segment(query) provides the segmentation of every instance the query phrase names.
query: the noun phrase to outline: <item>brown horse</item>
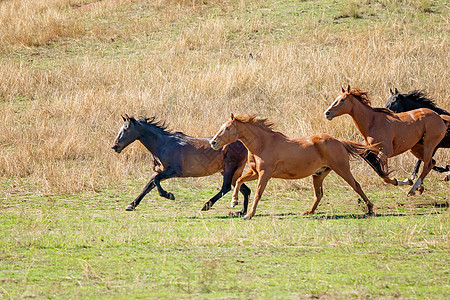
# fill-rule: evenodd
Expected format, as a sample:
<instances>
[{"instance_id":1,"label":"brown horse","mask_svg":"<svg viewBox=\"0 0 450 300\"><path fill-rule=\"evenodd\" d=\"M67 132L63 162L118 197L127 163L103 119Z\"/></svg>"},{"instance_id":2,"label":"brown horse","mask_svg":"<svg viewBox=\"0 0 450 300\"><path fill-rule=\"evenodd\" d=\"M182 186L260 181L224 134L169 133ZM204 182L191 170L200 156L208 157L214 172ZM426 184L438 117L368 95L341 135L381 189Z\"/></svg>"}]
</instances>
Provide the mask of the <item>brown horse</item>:
<instances>
[{"instance_id":1,"label":"brown horse","mask_svg":"<svg viewBox=\"0 0 450 300\"><path fill-rule=\"evenodd\" d=\"M395 113L388 109L384 108L372 108L367 93L356 89L351 89L349 84L346 91L342 88L342 92L325 112L326 119L331 120L335 117L345 114L349 114L353 119L358 129L364 137L366 144L377 146L383 155L382 159L387 171L387 159L400 154L408 150L419 159L424 162L424 167L421 174L409 192L409 196L414 195L417 188L420 194L423 190L422 182L436 162L431 158L434 154L436 147L445 136L447 126L438 114L428 108L423 108L401 113ZM396 185L412 184L412 180L400 181L384 176L383 180L388 183Z\"/></svg>"},{"instance_id":2,"label":"brown horse","mask_svg":"<svg viewBox=\"0 0 450 300\"><path fill-rule=\"evenodd\" d=\"M244 114L232 115L230 120L224 123L216 135L210 140L211 148L218 149L239 139L248 148L250 170L237 180L233 196L233 200L237 201L239 188L244 182L258 179L257 189L252 207L248 214L243 219L251 219L255 214L256 208L268 181L271 177L287 179L299 179L312 175L315 194L315 200L309 210L303 214L313 214L323 196L322 183L325 177L333 170L347 182L363 199L367 205L369 214L373 214L373 205L366 196L360 186L351 173L349 163L349 155L358 155L364 158L380 176L384 176L382 165L378 157L379 152L377 148L343 140L338 140L327 134L320 134L295 139L290 138L279 132L273 130L273 124L266 119L258 119L254 116Z\"/></svg>"}]
</instances>

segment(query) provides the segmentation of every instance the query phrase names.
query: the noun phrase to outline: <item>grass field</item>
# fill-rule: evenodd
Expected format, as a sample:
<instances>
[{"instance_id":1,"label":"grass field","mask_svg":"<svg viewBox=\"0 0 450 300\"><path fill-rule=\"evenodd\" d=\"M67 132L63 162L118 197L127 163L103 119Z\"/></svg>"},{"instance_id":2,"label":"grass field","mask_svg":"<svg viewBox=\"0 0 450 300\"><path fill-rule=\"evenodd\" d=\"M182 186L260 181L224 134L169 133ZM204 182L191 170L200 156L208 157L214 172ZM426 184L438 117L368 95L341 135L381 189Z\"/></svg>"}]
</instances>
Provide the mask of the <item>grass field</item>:
<instances>
[{"instance_id":1,"label":"grass field","mask_svg":"<svg viewBox=\"0 0 450 300\"><path fill-rule=\"evenodd\" d=\"M342 180L332 175L326 182L326 195L317 215L304 218L299 212L310 206L312 199L312 188L269 191L260 204L257 216L251 221L245 222L238 218L227 217L229 210L224 201L218 202L212 211L200 213L201 202L215 193L214 185L208 184L201 190L186 188L186 183L181 180L167 182L166 187L176 193L177 200L160 199L154 195L144 201L136 212L126 212L123 207L139 190L129 188L133 183L125 184L119 189L106 192L47 197L36 195L9 196L2 201L1 214L2 223L1 240L2 255L0 272L2 296L14 298L26 297L87 298L98 297L243 298L404 298L445 299L449 294L449 216L446 206L448 195L432 192L423 197L404 199L404 191L388 187L369 191L368 195L375 204L376 217L365 218L363 207L358 206L355 195L342 185ZM434 191L446 189L441 182L432 187Z\"/></svg>"},{"instance_id":2,"label":"grass field","mask_svg":"<svg viewBox=\"0 0 450 300\"><path fill-rule=\"evenodd\" d=\"M353 173L375 206L376 216L367 218L353 191L335 174L324 180L325 196L315 216L303 217L300 212L310 207L314 193L310 179L294 181L271 180L252 222L229 216L230 194L217 202L212 211L200 213L203 203L218 191L220 175L197 179L175 179L162 183L165 188L175 194L176 200L162 199L153 191L133 213L123 210L139 193L151 173L151 157L137 142L118 155L109 149L121 124L120 114L156 116L169 122L171 129L195 136L212 136L231 113L252 112L275 121L277 129L293 137L323 132L359 142L363 139L348 116L328 122L322 114L346 84L368 91L374 106L383 106L392 87L404 92L422 88L442 107L450 110L449 57L449 5L445 0L342 0L304 1L270 0L247 1L149 0L49 0L27 1L0 1L0 251L0 298L305 298L344 299L396 298L446 299L450 297L449 183L440 181L443 176L434 172L426 178L424 195L406 198L407 188L387 186L361 161L351 161ZM409 153L391 160L394 177L407 178L415 161ZM449 164L450 152L442 148L435 156L440 164Z\"/></svg>"}]
</instances>

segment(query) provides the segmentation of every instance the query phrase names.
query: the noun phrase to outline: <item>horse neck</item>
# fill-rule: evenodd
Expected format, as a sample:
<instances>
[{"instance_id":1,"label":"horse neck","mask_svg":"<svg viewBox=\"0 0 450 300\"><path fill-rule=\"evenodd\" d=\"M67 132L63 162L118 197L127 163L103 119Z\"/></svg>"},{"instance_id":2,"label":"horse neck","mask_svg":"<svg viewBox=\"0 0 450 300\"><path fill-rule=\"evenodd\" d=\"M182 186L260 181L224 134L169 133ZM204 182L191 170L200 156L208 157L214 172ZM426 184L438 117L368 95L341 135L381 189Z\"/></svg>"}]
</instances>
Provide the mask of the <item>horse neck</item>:
<instances>
[{"instance_id":1,"label":"horse neck","mask_svg":"<svg viewBox=\"0 0 450 300\"><path fill-rule=\"evenodd\" d=\"M352 108L349 114L352 118L356 126L361 133L365 138L369 135L369 127L375 117L377 113L369 106L362 103L355 99L353 102Z\"/></svg>"},{"instance_id":2,"label":"horse neck","mask_svg":"<svg viewBox=\"0 0 450 300\"><path fill-rule=\"evenodd\" d=\"M164 131L164 130L151 125L152 124L146 124L140 123L140 128L141 132L139 140L154 156L159 157L166 142L170 139L171 135L170 133Z\"/></svg>"},{"instance_id":3,"label":"horse neck","mask_svg":"<svg viewBox=\"0 0 450 300\"><path fill-rule=\"evenodd\" d=\"M249 152L257 155L261 152L264 147L264 142L267 140L267 136L270 132L262 128L257 125L249 123L239 123L238 127L239 133L238 139L242 142Z\"/></svg>"}]
</instances>

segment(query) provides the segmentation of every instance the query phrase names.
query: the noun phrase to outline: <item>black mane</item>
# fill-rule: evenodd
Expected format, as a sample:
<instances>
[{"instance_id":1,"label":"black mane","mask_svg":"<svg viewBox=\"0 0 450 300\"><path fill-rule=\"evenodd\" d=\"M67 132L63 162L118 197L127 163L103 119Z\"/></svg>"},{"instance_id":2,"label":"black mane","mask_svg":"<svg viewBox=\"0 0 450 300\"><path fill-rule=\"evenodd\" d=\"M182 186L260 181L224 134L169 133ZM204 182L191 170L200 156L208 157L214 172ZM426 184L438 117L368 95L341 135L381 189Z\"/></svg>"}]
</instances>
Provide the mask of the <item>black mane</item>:
<instances>
[{"instance_id":1,"label":"black mane","mask_svg":"<svg viewBox=\"0 0 450 300\"><path fill-rule=\"evenodd\" d=\"M155 117L157 116L148 117L144 116L140 116L138 120L140 122L142 122L157 128L163 131L168 133L172 133L172 132L169 128L168 130L168 125L165 121L159 120Z\"/></svg>"},{"instance_id":2,"label":"black mane","mask_svg":"<svg viewBox=\"0 0 450 300\"><path fill-rule=\"evenodd\" d=\"M392 94L386 103L386 107L397 113L403 112L415 109L423 108L427 108L432 110L441 115L450 115L450 113L444 109L437 106L434 100L430 99L424 91L418 90L413 90L405 94L399 93L397 89L395 89L395 94L391 89L391 94Z\"/></svg>"},{"instance_id":3,"label":"black mane","mask_svg":"<svg viewBox=\"0 0 450 300\"><path fill-rule=\"evenodd\" d=\"M437 106L434 100L428 98L425 92L424 92L420 90L414 90L403 95L406 97L415 102L416 102L425 106L430 106L432 107L437 108Z\"/></svg>"}]
</instances>

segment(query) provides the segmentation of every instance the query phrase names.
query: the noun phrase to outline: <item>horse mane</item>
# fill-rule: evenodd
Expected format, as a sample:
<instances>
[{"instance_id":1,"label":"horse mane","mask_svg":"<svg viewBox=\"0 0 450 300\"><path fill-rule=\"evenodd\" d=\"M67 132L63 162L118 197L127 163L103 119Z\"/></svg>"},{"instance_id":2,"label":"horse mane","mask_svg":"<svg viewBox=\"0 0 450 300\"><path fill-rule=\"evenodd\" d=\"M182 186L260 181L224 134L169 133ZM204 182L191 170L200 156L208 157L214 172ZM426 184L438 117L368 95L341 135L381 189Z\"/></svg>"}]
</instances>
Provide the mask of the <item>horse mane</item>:
<instances>
[{"instance_id":1,"label":"horse mane","mask_svg":"<svg viewBox=\"0 0 450 300\"><path fill-rule=\"evenodd\" d=\"M407 98L408 98L413 101L423 105L427 105L432 107L437 108L437 106L434 100L430 99L424 91L420 90L415 90L408 92L409 93L402 95Z\"/></svg>"},{"instance_id":2,"label":"horse mane","mask_svg":"<svg viewBox=\"0 0 450 300\"><path fill-rule=\"evenodd\" d=\"M244 114L246 113L242 113L234 116L234 120L235 119L240 122L244 123L248 123L256 125L261 128L264 129L274 132L276 132L274 130L275 124L267 118L257 118L257 116L253 114L252 115Z\"/></svg>"},{"instance_id":3,"label":"horse mane","mask_svg":"<svg viewBox=\"0 0 450 300\"><path fill-rule=\"evenodd\" d=\"M155 117L157 116L148 117L144 116L140 116L138 120L136 121L150 125L165 132L166 133L172 133L172 131L167 127L169 126L166 122L166 121L159 120ZM135 119L132 117L130 117L130 119Z\"/></svg>"},{"instance_id":4,"label":"horse mane","mask_svg":"<svg viewBox=\"0 0 450 300\"><path fill-rule=\"evenodd\" d=\"M351 89L349 93L349 94L353 96L359 101L363 104L370 107L376 112L381 112L390 115L395 116L395 113L392 111L386 108L375 108L371 106L371 101L368 96L368 92L364 92L358 89Z\"/></svg>"}]
</instances>

